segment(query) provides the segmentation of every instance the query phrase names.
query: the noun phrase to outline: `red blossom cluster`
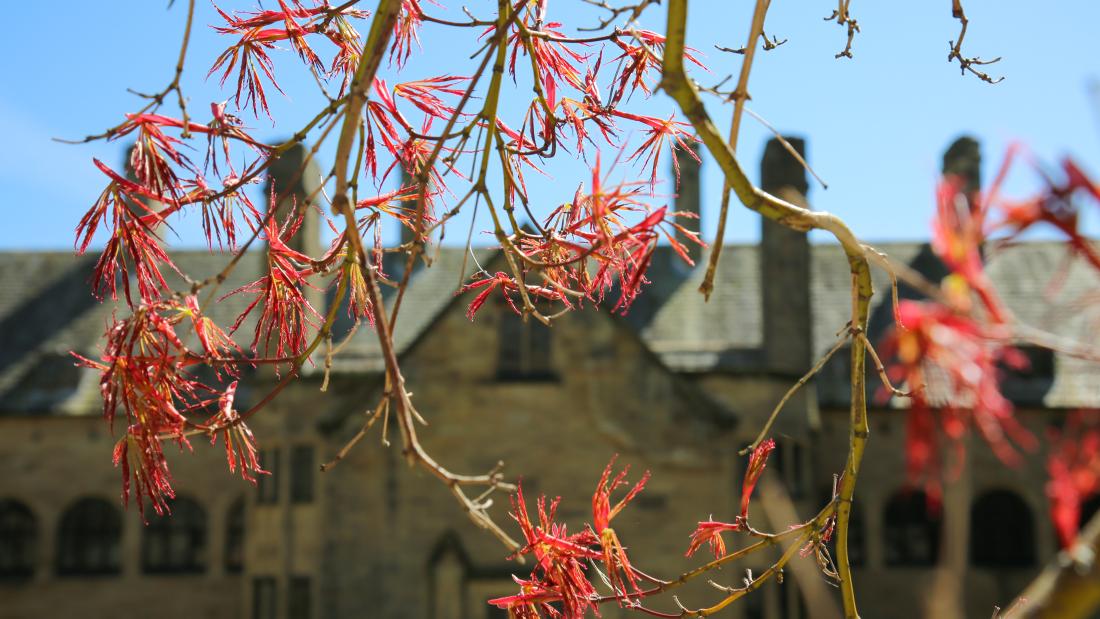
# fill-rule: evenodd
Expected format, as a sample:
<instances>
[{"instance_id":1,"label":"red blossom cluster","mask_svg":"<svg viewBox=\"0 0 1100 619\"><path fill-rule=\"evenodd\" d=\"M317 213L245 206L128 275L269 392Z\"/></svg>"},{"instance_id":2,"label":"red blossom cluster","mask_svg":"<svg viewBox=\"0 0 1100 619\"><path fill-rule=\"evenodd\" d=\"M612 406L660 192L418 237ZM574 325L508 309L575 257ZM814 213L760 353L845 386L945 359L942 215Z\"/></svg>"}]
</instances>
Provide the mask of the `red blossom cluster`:
<instances>
[{"instance_id":1,"label":"red blossom cluster","mask_svg":"<svg viewBox=\"0 0 1100 619\"><path fill-rule=\"evenodd\" d=\"M1083 516L1082 507L1087 500L1100 495L1100 410L1081 410L1070 414L1061 430L1052 429L1050 433L1051 448L1047 459L1048 481L1046 490L1050 503L1051 515L1059 541L1063 547L1069 547L1074 541Z\"/></svg>"},{"instance_id":2,"label":"red blossom cluster","mask_svg":"<svg viewBox=\"0 0 1100 619\"><path fill-rule=\"evenodd\" d=\"M263 351L263 355L279 359L301 355L307 346L308 328L318 326L321 316L308 302L304 290L311 285L307 279L314 272L309 265L312 259L288 246L285 240L293 236L302 221L291 219L281 229L273 218L268 218L261 237L267 242L268 272L264 277L231 292L227 296L243 293L253 293L255 297L233 324L231 331L236 331L257 306L262 307L251 344L253 353Z\"/></svg>"},{"instance_id":3,"label":"red blossom cluster","mask_svg":"<svg viewBox=\"0 0 1100 619\"><path fill-rule=\"evenodd\" d=\"M901 301L896 309L896 328L881 342L881 352L891 360L886 370L888 378L911 389L906 454L910 480L924 478L930 500L936 503L940 490L942 441L954 447L958 467L963 462L963 439L975 428L1004 463L1015 466L1019 461L1019 449L1034 450L1039 441L1015 419L1013 404L1002 394L1000 383L1005 368L1026 369L1027 357L1010 345L1013 316L1000 299L985 269L983 253L992 239L1004 244L1038 223L1049 223L1064 235L1069 249L1099 269L1100 263L1095 248L1078 232L1078 196L1100 203L1100 190L1070 158L1062 161L1063 180L1057 180L1037 166L1045 183L1039 194L1024 200L1005 199L1000 191L1019 148L1012 147L992 187L984 193L964 191L964 179L948 176L936 188L937 207L932 226L932 248L952 273L941 284L941 301Z\"/></svg>"},{"instance_id":4,"label":"red blossom cluster","mask_svg":"<svg viewBox=\"0 0 1100 619\"><path fill-rule=\"evenodd\" d=\"M907 471L912 482L924 478L927 496L936 504L941 494L941 442L945 439L955 450L957 467L962 465L964 438L975 427L1002 461L1013 465L1019 462L1018 446L1032 451L1037 445L1036 439L1015 418L1013 405L1000 391L1000 375L1004 364L1024 366L1028 362L1017 349L997 343L988 326L939 304L929 302L903 301L898 306L897 328L881 343L881 352L895 359L886 372L893 382L906 384L911 391L906 440Z\"/></svg>"},{"instance_id":5,"label":"red blossom cluster","mask_svg":"<svg viewBox=\"0 0 1100 619\"><path fill-rule=\"evenodd\" d=\"M269 10L231 15L217 8L226 25L213 27L218 33L239 38L237 42L221 53L207 75L223 70L220 80L223 85L234 70L238 70L235 104L240 109L242 92L245 96L245 106L251 105L253 113L258 113L257 104L270 118L270 112L261 76L282 93L274 74L274 64L268 52L277 49L277 42L288 41L303 63L312 70L329 77L339 76L343 79L341 91L346 87L358 64L360 52L360 37L347 18L366 18L368 13L359 9L345 8L339 12L325 1L308 9L298 0L278 0L280 11ZM328 69L309 43L309 35L325 38L337 47Z\"/></svg>"},{"instance_id":6,"label":"red blossom cluster","mask_svg":"<svg viewBox=\"0 0 1100 619\"><path fill-rule=\"evenodd\" d=\"M107 187L77 225L75 249L81 254L106 237L91 280L96 296L116 298L120 287L133 315L112 325L102 361L84 361L102 372L109 417L117 405L128 412L128 431L115 456L137 489L161 509L170 493L169 475L159 442L196 428L190 416L209 407L221 411L200 427L223 432L230 466L250 478L256 469L251 437L232 407L236 387L204 383L191 373L192 366L211 365L224 372L235 366L268 364L292 376L330 330L333 311L323 315L307 301L310 286L333 287L353 320L376 320L365 271L370 268L384 282L382 229L394 220L414 232L416 241L402 248L415 256L465 203L489 204L502 250L512 255L509 269L479 273L462 289L477 293L468 312L470 316L497 290L519 314L556 306L560 312L599 302L616 293L615 311L626 311L646 282L645 275L659 239L665 239L690 263L689 253L676 236L701 244L665 207L650 206L660 163L681 149L696 159L688 126L672 117L649 116L625 108L636 91L651 95L657 83L664 38L653 31L616 29L590 38L573 38L547 16L548 3L519 1L498 5L500 15L457 22L424 13L444 8L439 3L403 0L384 49L370 50L372 63L388 52L388 74L370 73L353 97L349 87L359 70L365 42L352 24L369 12L322 0L276 0L271 7L243 12L216 7L220 20L212 29L229 40L206 73L229 85L229 101L210 104L210 118L204 124L189 112L178 74L168 89L101 137L135 140L125 173L95 161L107 178ZM307 255L291 243L305 209L315 208L329 196L271 195L270 204L297 200L287 215L259 209L247 195L276 159L308 138L332 136L352 102L367 97L346 174L354 209L343 229L329 220L336 239L322 256ZM237 265L235 258L216 276L196 281L177 267L163 237L178 216L200 220L209 247L240 253L258 241L267 243L267 267L258 279L209 302L247 294L249 303L229 327L216 325L194 295L218 287ZM330 104L288 142L272 146L257 142L229 107L272 119L266 87L279 88L276 51L282 47L317 78ZM468 28L477 46L468 74L405 75L423 26ZM591 186L565 203L534 204L524 177L562 151L593 163ZM535 87L520 119L505 118L500 104L506 74L514 84L530 79ZM601 175L600 152L615 149L637 174L613 183ZM203 350L189 350L167 337L184 316L191 316ZM138 341L162 334L156 354L124 350L122 331L139 333ZM503 199L486 184L490 162L499 162ZM249 350L240 350L229 337L252 322ZM393 192L381 188L395 170L410 180ZM179 117L163 112L172 90L179 94ZM521 204L537 234L518 224L513 213ZM360 178L374 184L376 196L359 196ZM324 89L324 81L340 85L335 95ZM186 288L172 291L174 278Z\"/></svg>"},{"instance_id":7,"label":"red blossom cluster","mask_svg":"<svg viewBox=\"0 0 1100 619\"><path fill-rule=\"evenodd\" d=\"M592 522L578 533L569 534L565 524L555 522L555 513L561 497L549 502L542 496L538 501L536 523L529 516L521 488L512 499L513 516L520 526L526 544L517 553L534 556L535 564L528 578L513 577L520 588L519 594L489 600L490 604L509 611L511 617L534 619L545 617L580 619L589 611L599 617L599 604L614 601L625 607L643 610L656 616L674 616L643 608L642 600L661 591L666 582L653 578L633 565L611 522L642 490L649 478L648 471L632 486L626 482L628 468L614 474L614 456L602 474L592 499ZM761 536L747 523L750 498L765 468L768 457L775 448L775 440L767 439L759 443L751 452L743 481L740 512L733 524L711 520L700 522L693 534L685 556L691 556L705 544L710 544L716 560L726 556L726 547L721 533L739 531ZM834 520L829 518L820 534L807 543L803 553L811 552L820 542L828 541ZM601 579L611 590L611 594L601 596L589 573L599 569ZM616 502L611 498L619 487L631 488ZM644 590L638 583L644 580L659 586Z\"/></svg>"},{"instance_id":8,"label":"red blossom cluster","mask_svg":"<svg viewBox=\"0 0 1100 619\"><path fill-rule=\"evenodd\" d=\"M992 198L1001 215L1000 219L993 224L993 229L998 232L1006 232L1010 240L1035 226L1046 224L1056 229L1065 239L1071 251L1082 258L1095 268L1100 270L1100 255L1094 246L1079 230L1080 208L1080 197L1088 199L1095 205L1100 205L1100 186L1093 182L1073 159L1066 157L1060 163L1062 180L1058 179L1035 162L1033 166L1042 179L1044 187L1037 195L1022 200L1000 199L995 193ZM1009 152L1001 174L1005 175L1020 147L1013 147Z\"/></svg>"},{"instance_id":9,"label":"red blossom cluster","mask_svg":"<svg viewBox=\"0 0 1100 619\"><path fill-rule=\"evenodd\" d=\"M205 359L219 364L214 366L232 375L237 369L229 362L235 348L225 333L199 312L195 298L189 298L182 304L171 300L140 305L129 318L116 320L108 330L106 348L98 361L77 356L79 364L99 371L104 418L111 425L120 410L125 417L125 434L114 449L115 464L123 469L123 501L135 497L143 514L147 498L159 515L168 509L168 500L175 497L161 440L170 439L190 448L185 432L192 429L209 432L213 441L221 434L226 444L228 463L231 471L239 467L243 476L250 479L260 470L251 433L233 409L236 381L223 393L199 380L195 372ZM182 327L190 327L202 350L194 350L185 345L179 333ZM207 411L215 404L218 411L212 415Z\"/></svg>"},{"instance_id":10,"label":"red blossom cluster","mask_svg":"<svg viewBox=\"0 0 1100 619\"><path fill-rule=\"evenodd\" d=\"M533 523L529 517L521 487L512 500L513 517L519 524L526 543L516 554L534 556L535 564L529 579L514 578L521 589L519 594L489 600L490 604L509 611L510 616L522 618L559 617L563 619L582 619L589 609L598 616L601 599L589 575L589 562L601 562L607 579L614 591L613 597L623 604L631 603L632 597L641 593L637 580L646 576L634 568L610 522L643 488L649 476L648 472L612 507L611 495L617 488L626 484L627 468L612 477L615 458L611 459L600 480L592 499L593 515L591 524L577 533L569 534L566 525L553 521L560 497L548 503L543 496L538 501L538 523Z\"/></svg>"},{"instance_id":11,"label":"red blossom cluster","mask_svg":"<svg viewBox=\"0 0 1100 619\"><path fill-rule=\"evenodd\" d=\"M608 187L602 177L598 158L593 168L590 192L585 193L579 188L571 202L555 208L543 223L545 235L525 234L518 241L515 248L524 261L541 275L546 285L525 285L528 295L556 301L571 310L576 302L601 303L610 292L617 289L618 295L613 311L626 312L647 281L645 275L659 240L665 238L686 263L693 264L687 249L676 237L677 232L699 244L703 244L697 235L673 220L676 215L663 207L651 211L643 201L644 189L637 184L622 183ZM524 313L508 293L520 290L511 275L499 272L491 278L478 277L460 291L484 289L469 305L468 315L471 319L484 302L489 290L499 287L505 294L511 308L518 313ZM636 223L631 215L645 215Z\"/></svg>"},{"instance_id":12,"label":"red blossom cluster","mask_svg":"<svg viewBox=\"0 0 1100 619\"><path fill-rule=\"evenodd\" d=\"M726 546L721 533L749 530L748 511L752 493L763 472L770 454L775 448L774 439L767 439L755 447L751 453L743 481L740 511L734 523L726 523L712 520L700 521L691 536L691 542L686 552L686 556L691 556L705 544L709 544L716 559L726 556Z\"/></svg>"}]
</instances>

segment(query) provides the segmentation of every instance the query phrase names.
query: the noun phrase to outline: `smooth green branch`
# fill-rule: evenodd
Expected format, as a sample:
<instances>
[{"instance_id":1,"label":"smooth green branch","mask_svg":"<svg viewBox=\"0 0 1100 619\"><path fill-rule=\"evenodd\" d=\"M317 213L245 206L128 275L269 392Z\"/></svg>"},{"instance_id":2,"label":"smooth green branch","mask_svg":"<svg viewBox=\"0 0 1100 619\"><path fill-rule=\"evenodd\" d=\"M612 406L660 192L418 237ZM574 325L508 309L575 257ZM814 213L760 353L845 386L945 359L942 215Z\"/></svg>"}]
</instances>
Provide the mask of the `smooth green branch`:
<instances>
[{"instance_id":1,"label":"smooth green branch","mask_svg":"<svg viewBox=\"0 0 1100 619\"><path fill-rule=\"evenodd\" d=\"M843 221L832 214L807 210L780 199L754 186L741 167L733 151L717 130L684 69L684 57L688 0L668 0L668 29L663 61L662 89L676 102L722 170L726 183L746 207L785 226L797 230L821 229L830 232L841 245L847 255L852 276L852 311L850 329L857 335L866 332L871 297L873 292L866 250ZM851 350L851 406L849 454L838 492L837 545L837 568L846 619L858 619L847 546L851 503L868 434L865 379L865 346L863 337L853 338Z\"/></svg>"}]
</instances>

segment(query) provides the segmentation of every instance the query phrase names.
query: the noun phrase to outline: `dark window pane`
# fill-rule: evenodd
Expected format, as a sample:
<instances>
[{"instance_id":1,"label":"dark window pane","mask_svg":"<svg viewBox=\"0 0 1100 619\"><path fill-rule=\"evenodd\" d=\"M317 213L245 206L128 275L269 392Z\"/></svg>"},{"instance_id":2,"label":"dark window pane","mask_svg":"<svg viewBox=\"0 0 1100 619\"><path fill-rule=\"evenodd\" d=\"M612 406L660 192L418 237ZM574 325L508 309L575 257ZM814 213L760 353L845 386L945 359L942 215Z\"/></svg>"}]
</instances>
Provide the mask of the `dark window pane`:
<instances>
[{"instance_id":1,"label":"dark window pane","mask_svg":"<svg viewBox=\"0 0 1100 619\"><path fill-rule=\"evenodd\" d=\"M253 579L253 619L276 619L277 614L276 603L276 580L272 577L257 577Z\"/></svg>"},{"instance_id":2,"label":"dark window pane","mask_svg":"<svg viewBox=\"0 0 1100 619\"><path fill-rule=\"evenodd\" d=\"M776 441L776 447L770 457L771 462L779 474L792 500L800 500L806 495L807 489L806 478L807 472L805 460L806 456L806 451L802 445L790 439L781 439Z\"/></svg>"},{"instance_id":3,"label":"dark window pane","mask_svg":"<svg viewBox=\"0 0 1100 619\"><path fill-rule=\"evenodd\" d=\"M261 504L273 504L278 503L279 497L278 487L279 483L280 453L278 449L260 450L259 459L260 465L268 473L257 475L257 501Z\"/></svg>"},{"instance_id":4,"label":"dark window pane","mask_svg":"<svg viewBox=\"0 0 1100 619\"><path fill-rule=\"evenodd\" d=\"M787 578L782 585L771 585L776 587L779 598L780 611L779 616L782 619L808 619L809 615L802 594L793 578Z\"/></svg>"},{"instance_id":5,"label":"dark window pane","mask_svg":"<svg viewBox=\"0 0 1100 619\"><path fill-rule=\"evenodd\" d=\"M227 572L238 573L243 570L244 560L245 514L244 499L240 498L230 507L227 517L226 546L225 563Z\"/></svg>"},{"instance_id":6,"label":"dark window pane","mask_svg":"<svg viewBox=\"0 0 1100 619\"><path fill-rule=\"evenodd\" d=\"M744 606L742 615L743 619L766 619L765 606L765 601L766 590L758 589L747 594L742 600Z\"/></svg>"},{"instance_id":7,"label":"dark window pane","mask_svg":"<svg viewBox=\"0 0 1100 619\"><path fill-rule=\"evenodd\" d=\"M313 500L315 472L313 446L301 445L294 447L291 453L291 502L296 503L305 503Z\"/></svg>"},{"instance_id":8,"label":"dark window pane","mask_svg":"<svg viewBox=\"0 0 1100 619\"><path fill-rule=\"evenodd\" d=\"M0 500L0 580L18 580L31 577L34 571L37 539L37 524L31 511L26 505L14 500Z\"/></svg>"},{"instance_id":9,"label":"dark window pane","mask_svg":"<svg viewBox=\"0 0 1100 619\"><path fill-rule=\"evenodd\" d=\"M549 380L555 377L552 364L552 330L534 319L525 321L505 305L500 310L499 321L498 377L503 380Z\"/></svg>"},{"instance_id":10,"label":"dark window pane","mask_svg":"<svg viewBox=\"0 0 1100 619\"><path fill-rule=\"evenodd\" d=\"M178 498L170 504L171 512L160 516L152 516L143 532L142 548L143 570L148 573L192 573L203 572L205 565L206 533L205 511L194 501L186 498Z\"/></svg>"},{"instance_id":11,"label":"dark window pane","mask_svg":"<svg viewBox=\"0 0 1100 619\"><path fill-rule=\"evenodd\" d=\"M64 513L59 524L57 570L60 575L90 575L119 573L119 544L121 536L121 518L117 509L110 503L100 499L87 498L79 500Z\"/></svg>"},{"instance_id":12,"label":"dark window pane","mask_svg":"<svg viewBox=\"0 0 1100 619\"><path fill-rule=\"evenodd\" d=\"M985 493L976 500L971 510L970 533L970 558L974 565L986 567L1027 567L1035 564L1034 528L1032 515L1024 500L1011 491L996 490Z\"/></svg>"},{"instance_id":13,"label":"dark window pane","mask_svg":"<svg viewBox=\"0 0 1100 619\"><path fill-rule=\"evenodd\" d=\"M1100 510L1100 493L1092 495L1084 501L1081 507L1079 522L1079 526L1083 528Z\"/></svg>"},{"instance_id":14,"label":"dark window pane","mask_svg":"<svg viewBox=\"0 0 1100 619\"><path fill-rule=\"evenodd\" d=\"M288 605L288 619L309 619L311 615L311 582L309 577L293 577L290 583Z\"/></svg>"},{"instance_id":15,"label":"dark window pane","mask_svg":"<svg viewBox=\"0 0 1100 619\"><path fill-rule=\"evenodd\" d=\"M513 314L508 307L500 310L498 372L501 377L520 374L522 362L522 343L524 326L520 317Z\"/></svg>"},{"instance_id":16,"label":"dark window pane","mask_svg":"<svg viewBox=\"0 0 1100 619\"><path fill-rule=\"evenodd\" d=\"M884 519L885 551L886 564L890 566L929 566L934 565L938 557L941 522L939 514L931 513L924 493L919 491L897 493L886 506Z\"/></svg>"}]
</instances>

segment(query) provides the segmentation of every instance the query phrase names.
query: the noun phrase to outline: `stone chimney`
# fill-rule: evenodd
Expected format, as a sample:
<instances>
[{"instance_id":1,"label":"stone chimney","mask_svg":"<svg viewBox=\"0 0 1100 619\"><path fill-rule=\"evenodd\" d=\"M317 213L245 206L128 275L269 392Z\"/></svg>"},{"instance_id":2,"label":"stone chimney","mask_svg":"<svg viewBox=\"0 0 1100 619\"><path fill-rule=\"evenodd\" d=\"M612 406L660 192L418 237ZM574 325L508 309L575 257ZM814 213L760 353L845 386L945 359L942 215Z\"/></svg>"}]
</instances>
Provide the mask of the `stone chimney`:
<instances>
[{"instance_id":1,"label":"stone chimney","mask_svg":"<svg viewBox=\"0 0 1100 619\"><path fill-rule=\"evenodd\" d=\"M151 211L158 212L163 209L163 203L139 197L133 199L140 201L140 205L131 203L129 206L132 213L136 216L140 217L146 215ZM123 166L125 177L129 180L135 182L138 180L133 166L133 157L137 148L137 143L133 143L127 149ZM159 226L155 226L154 232L159 232Z\"/></svg>"},{"instance_id":2,"label":"stone chimney","mask_svg":"<svg viewBox=\"0 0 1100 619\"><path fill-rule=\"evenodd\" d=\"M979 142L970 136L962 136L955 140L948 148L943 157L942 172L945 176L952 175L959 177L965 181L963 191L968 195L972 195L979 191L981 186L981 158Z\"/></svg>"},{"instance_id":3,"label":"stone chimney","mask_svg":"<svg viewBox=\"0 0 1100 619\"><path fill-rule=\"evenodd\" d=\"M269 204L268 208L274 207L277 211L276 217L280 225L285 222L290 210L295 209L303 218L303 223L297 232L287 243L291 248L315 258L321 253L321 217L315 207L323 179L318 162L311 157L308 149L301 144L296 144L276 158L269 168L269 175L265 190L265 194L268 200L281 198L276 205Z\"/></svg>"},{"instance_id":4,"label":"stone chimney","mask_svg":"<svg viewBox=\"0 0 1100 619\"><path fill-rule=\"evenodd\" d=\"M676 223L690 231L699 234L701 227L701 181L700 177L702 148L698 142L690 146L701 161L697 161L686 153L676 158L679 165L679 184L676 190L674 208L676 212L694 214L696 218L679 217L675 218ZM702 248L697 244L678 231L675 239L684 245L693 261L698 264L702 254ZM676 172L673 166L674 179Z\"/></svg>"},{"instance_id":5,"label":"stone chimney","mask_svg":"<svg viewBox=\"0 0 1100 619\"><path fill-rule=\"evenodd\" d=\"M812 311L810 293L810 249L806 233L789 229L767 218L763 218L760 258L765 370L777 374L799 378L812 366ZM786 149L777 138L767 142L761 165L761 189L799 206L808 207L807 195L808 183L804 168ZM805 144L802 138L787 137L787 142L804 158Z\"/></svg>"},{"instance_id":6,"label":"stone chimney","mask_svg":"<svg viewBox=\"0 0 1100 619\"><path fill-rule=\"evenodd\" d=\"M316 207L323 178L319 165L303 144L295 144L273 161L269 169L268 181L264 187L267 200L278 199L277 205L268 204L268 208L275 208L278 226L282 226L293 207L302 217L302 223L296 234L286 241L288 246L315 259L321 255L321 217ZM322 314L326 311L325 291L319 276L315 275L307 280L313 286L304 286L303 293L306 299L315 310Z\"/></svg>"}]
</instances>

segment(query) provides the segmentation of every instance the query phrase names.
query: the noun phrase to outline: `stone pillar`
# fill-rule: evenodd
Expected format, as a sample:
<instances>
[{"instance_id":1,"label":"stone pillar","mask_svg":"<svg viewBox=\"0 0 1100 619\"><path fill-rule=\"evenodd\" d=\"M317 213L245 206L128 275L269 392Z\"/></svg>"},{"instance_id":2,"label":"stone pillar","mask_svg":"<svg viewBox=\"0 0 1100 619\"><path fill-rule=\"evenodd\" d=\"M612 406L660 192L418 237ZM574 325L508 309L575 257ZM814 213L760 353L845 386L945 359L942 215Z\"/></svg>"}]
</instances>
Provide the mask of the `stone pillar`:
<instances>
[{"instance_id":1,"label":"stone pillar","mask_svg":"<svg viewBox=\"0 0 1100 619\"><path fill-rule=\"evenodd\" d=\"M698 234L701 229L701 208L702 196L700 175L701 169L701 160L697 161L686 152L677 158L679 169L679 182L676 188L676 194L674 208L677 213L692 213L695 218L677 217L674 221L689 231ZM687 250L692 260L698 263L702 253L702 248L677 230L676 238ZM701 158L702 149L700 144L696 143L691 147L695 154ZM673 166L674 179L677 171Z\"/></svg>"},{"instance_id":2,"label":"stone pillar","mask_svg":"<svg viewBox=\"0 0 1100 619\"><path fill-rule=\"evenodd\" d=\"M798 379L812 366L812 311L810 293L810 249L806 233L790 229L764 217L761 238L761 283L764 336L763 340L765 370ZM761 189L796 205L808 207L807 194L808 184L804 168L785 148L777 138L767 143L761 166ZM805 141L800 138L785 138L804 158Z\"/></svg>"}]
</instances>

